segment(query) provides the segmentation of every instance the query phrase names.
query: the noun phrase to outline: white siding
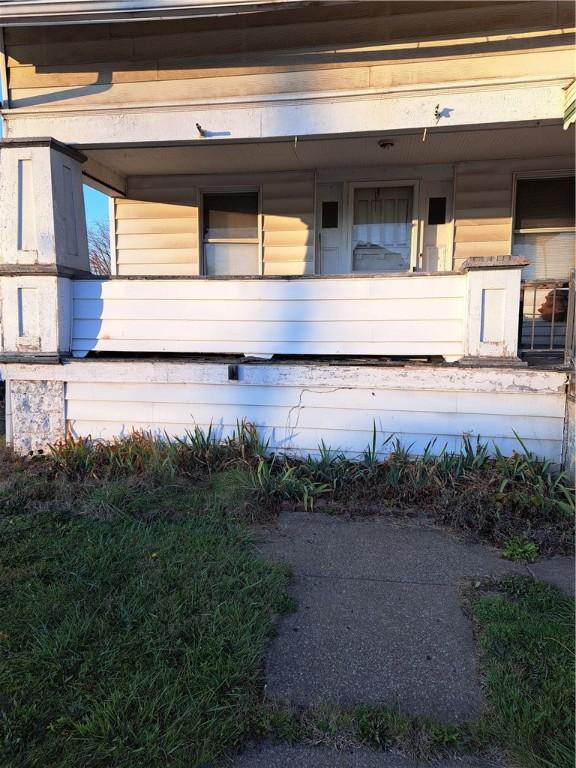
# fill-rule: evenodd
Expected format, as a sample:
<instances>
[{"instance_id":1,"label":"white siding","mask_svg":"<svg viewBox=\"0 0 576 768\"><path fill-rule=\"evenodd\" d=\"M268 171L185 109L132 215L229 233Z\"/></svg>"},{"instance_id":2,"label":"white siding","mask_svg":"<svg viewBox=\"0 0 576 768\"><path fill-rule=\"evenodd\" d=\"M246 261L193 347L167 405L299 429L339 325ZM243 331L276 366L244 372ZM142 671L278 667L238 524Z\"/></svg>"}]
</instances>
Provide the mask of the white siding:
<instances>
[{"instance_id":1,"label":"white siding","mask_svg":"<svg viewBox=\"0 0 576 768\"><path fill-rule=\"evenodd\" d=\"M77 362L60 367L58 375L66 380L67 421L70 434L106 439L140 428L177 436L196 425L206 427L211 424L222 434L229 434L243 418L254 422L270 440L270 449L302 453L315 452L320 441L353 457L369 445L375 424L380 445L392 432L419 454L431 439L438 438L434 450L458 450L463 434L497 445L506 453L521 449L514 432L538 455L560 462L562 450L566 373L499 369L470 370L419 366L369 367L310 364L240 364L238 382L227 381L227 364L160 362Z\"/></svg>"},{"instance_id":2,"label":"white siding","mask_svg":"<svg viewBox=\"0 0 576 768\"><path fill-rule=\"evenodd\" d=\"M317 278L308 280L242 279L149 280L141 279L84 280L74 281L73 334L72 350L79 356L89 351L274 354L419 355L460 356L464 354L464 306L467 279L465 275L427 276L414 275L401 277Z\"/></svg>"}]
</instances>

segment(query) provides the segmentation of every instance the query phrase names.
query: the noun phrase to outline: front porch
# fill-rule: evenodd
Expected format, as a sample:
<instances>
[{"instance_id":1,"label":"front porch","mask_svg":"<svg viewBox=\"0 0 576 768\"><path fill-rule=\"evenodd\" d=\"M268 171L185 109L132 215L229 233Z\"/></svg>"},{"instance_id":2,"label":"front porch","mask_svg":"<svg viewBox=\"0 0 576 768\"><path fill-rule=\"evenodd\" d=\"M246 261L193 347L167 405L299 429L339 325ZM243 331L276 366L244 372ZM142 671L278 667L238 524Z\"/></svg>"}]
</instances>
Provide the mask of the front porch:
<instances>
[{"instance_id":1,"label":"front porch","mask_svg":"<svg viewBox=\"0 0 576 768\"><path fill-rule=\"evenodd\" d=\"M565 134L557 124L529 128L355 137L223 145L69 147L50 140L6 141L0 151L3 168L1 196L6 216L2 243L3 359L12 441L22 449L39 447L68 433L106 438L137 428L178 435L192 424L216 426L225 434L246 417L271 437L271 448L301 453L316 450L322 440L352 457L364 448L374 428L383 438L393 432L419 452L437 437L437 450L458 450L464 435L476 437L507 453L519 448L515 433L536 453L559 463L567 449L564 434L566 372L523 370L519 355L527 333L519 330L519 318L529 305L521 271L529 264L518 250L516 193L520 180L567 179L573 161ZM96 185L111 196L113 255L111 276L90 276L81 190L83 182ZM559 315L553 299L551 348L558 346ZM562 258L548 263L542 250L544 268L564 269ZM544 148L554 135L558 154L548 157ZM531 247L539 252L540 231L531 234ZM562 244L574 232L563 221ZM255 366L245 358L265 358Z\"/></svg>"}]
</instances>

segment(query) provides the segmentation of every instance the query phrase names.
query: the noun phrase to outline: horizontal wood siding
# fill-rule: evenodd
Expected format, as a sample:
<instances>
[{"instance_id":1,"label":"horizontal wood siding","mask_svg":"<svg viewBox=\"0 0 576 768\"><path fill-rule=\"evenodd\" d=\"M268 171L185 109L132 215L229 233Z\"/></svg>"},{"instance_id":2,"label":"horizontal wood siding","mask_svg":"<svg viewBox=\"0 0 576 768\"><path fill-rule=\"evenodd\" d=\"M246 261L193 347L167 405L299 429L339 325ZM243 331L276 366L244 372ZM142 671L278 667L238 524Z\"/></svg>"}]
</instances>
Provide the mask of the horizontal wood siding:
<instances>
[{"instance_id":1,"label":"horizontal wood siding","mask_svg":"<svg viewBox=\"0 0 576 768\"><path fill-rule=\"evenodd\" d=\"M262 97L275 94L306 93L409 87L420 84L532 77L573 77L572 38L568 32L574 22L569 3L551 2L450 3L450 12L440 3L369 3L343 4L229 18L37 28L6 29L10 107L14 108L51 109L58 106L91 107L190 102L223 99ZM417 40L434 38L423 49Z\"/></svg>"},{"instance_id":2,"label":"horizontal wood siding","mask_svg":"<svg viewBox=\"0 0 576 768\"><path fill-rule=\"evenodd\" d=\"M248 279L171 281L133 280L95 280L74 282L72 349L78 356L93 351L271 354L424 355L462 356L464 348L464 302L466 279L464 275L430 277L358 278L347 279L329 278L301 281Z\"/></svg>"},{"instance_id":3,"label":"horizontal wood siding","mask_svg":"<svg viewBox=\"0 0 576 768\"><path fill-rule=\"evenodd\" d=\"M469 370L456 372L432 367L343 367L318 364L240 366L238 382L227 382L227 366L223 364L133 363L73 363L62 373L66 377L66 416L70 434L108 439L135 429L147 429L163 434L182 436L187 428L213 426L217 434L229 435L243 418L253 422L270 442L270 449L298 453L316 453L321 442L354 458L371 443L374 425L381 455L390 449L382 444L392 433L418 454L436 437L432 451L459 450L463 434L486 441L491 452L496 444L506 455L520 448L515 432L535 454L557 461L561 458L565 403L565 375L559 372Z\"/></svg>"},{"instance_id":4,"label":"horizontal wood siding","mask_svg":"<svg viewBox=\"0 0 576 768\"><path fill-rule=\"evenodd\" d=\"M262 202L263 273L267 275L294 275L314 273L314 231L315 187L314 174L310 172L295 174L288 174L267 178L262 185Z\"/></svg>"},{"instance_id":5,"label":"horizontal wood siding","mask_svg":"<svg viewBox=\"0 0 576 768\"><path fill-rule=\"evenodd\" d=\"M198 213L197 192L195 188L189 188L178 203L150 202L145 199L116 199L115 212L116 261L118 275L195 275L199 274Z\"/></svg>"},{"instance_id":6,"label":"horizontal wood siding","mask_svg":"<svg viewBox=\"0 0 576 768\"><path fill-rule=\"evenodd\" d=\"M573 157L543 157L534 159L473 162L458 164L455 169L454 234L454 269L459 270L466 259L477 256L486 257L510 255L512 246L514 175L518 173L526 174L562 170L570 171L574 162Z\"/></svg>"}]
</instances>

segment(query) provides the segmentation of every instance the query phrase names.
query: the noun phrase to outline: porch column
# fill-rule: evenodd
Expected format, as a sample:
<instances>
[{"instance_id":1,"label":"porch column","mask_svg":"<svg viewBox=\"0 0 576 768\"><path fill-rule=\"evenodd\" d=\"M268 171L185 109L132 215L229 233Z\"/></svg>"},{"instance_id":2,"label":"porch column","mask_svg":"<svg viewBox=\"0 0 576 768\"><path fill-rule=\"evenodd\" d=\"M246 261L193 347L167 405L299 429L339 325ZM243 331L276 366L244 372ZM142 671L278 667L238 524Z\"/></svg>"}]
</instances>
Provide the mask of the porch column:
<instances>
[{"instance_id":1,"label":"porch column","mask_svg":"<svg viewBox=\"0 0 576 768\"><path fill-rule=\"evenodd\" d=\"M82 189L81 164L86 160L81 153L50 138L36 139L7 139L0 142L0 295L2 303L2 337L0 352L3 360L16 359L23 362L35 358L56 358L70 351L71 277L89 275L89 261Z\"/></svg>"},{"instance_id":2,"label":"porch column","mask_svg":"<svg viewBox=\"0 0 576 768\"><path fill-rule=\"evenodd\" d=\"M523 365L518 357L518 340L520 303L521 269L529 262L509 255L495 258L470 258L464 264L462 270L467 276L465 356L460 362L464 364L487 365Z\"/></svg>"},{"instance_id":3,"label":"porch column","mask_svg":"<svg viewBox=\"0 0 576 768\"><path fill-rule=\"evenodd\" d=\"M17 375L13 375L14 363L28 363L32 372L34 362L59 362L60 356L70 353L71 327L71 278L90 274L83 199L81 166L85 159L79 152L50 138L5 140L0 142L0 290L1 310L0 365L6 384L6 423L7 441L19 454L45 447L65 437L65 411L64 384L49 377L41 381L26 377L20 364Z\"/></svg>"}]
</instances>

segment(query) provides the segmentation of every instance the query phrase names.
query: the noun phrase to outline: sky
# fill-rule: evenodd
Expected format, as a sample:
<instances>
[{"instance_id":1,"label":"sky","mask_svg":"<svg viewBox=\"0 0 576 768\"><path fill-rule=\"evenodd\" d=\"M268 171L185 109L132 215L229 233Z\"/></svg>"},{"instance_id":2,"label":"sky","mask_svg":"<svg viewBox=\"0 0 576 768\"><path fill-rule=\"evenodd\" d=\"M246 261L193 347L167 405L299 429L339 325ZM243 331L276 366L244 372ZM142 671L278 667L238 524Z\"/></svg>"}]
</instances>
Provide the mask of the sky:
<instances>
[{"instance_id":1,"label":"sky","mask_svg":"<svg viewBox=\"0 0 576 768\"><path fill-rule=\"evenodd\" d=\"M101 222L107 225L109 224L108 202L109 198L104 194L86 185L83 188L87 224L88 229L96 223Z\"/></svg>"}]
</instances>

